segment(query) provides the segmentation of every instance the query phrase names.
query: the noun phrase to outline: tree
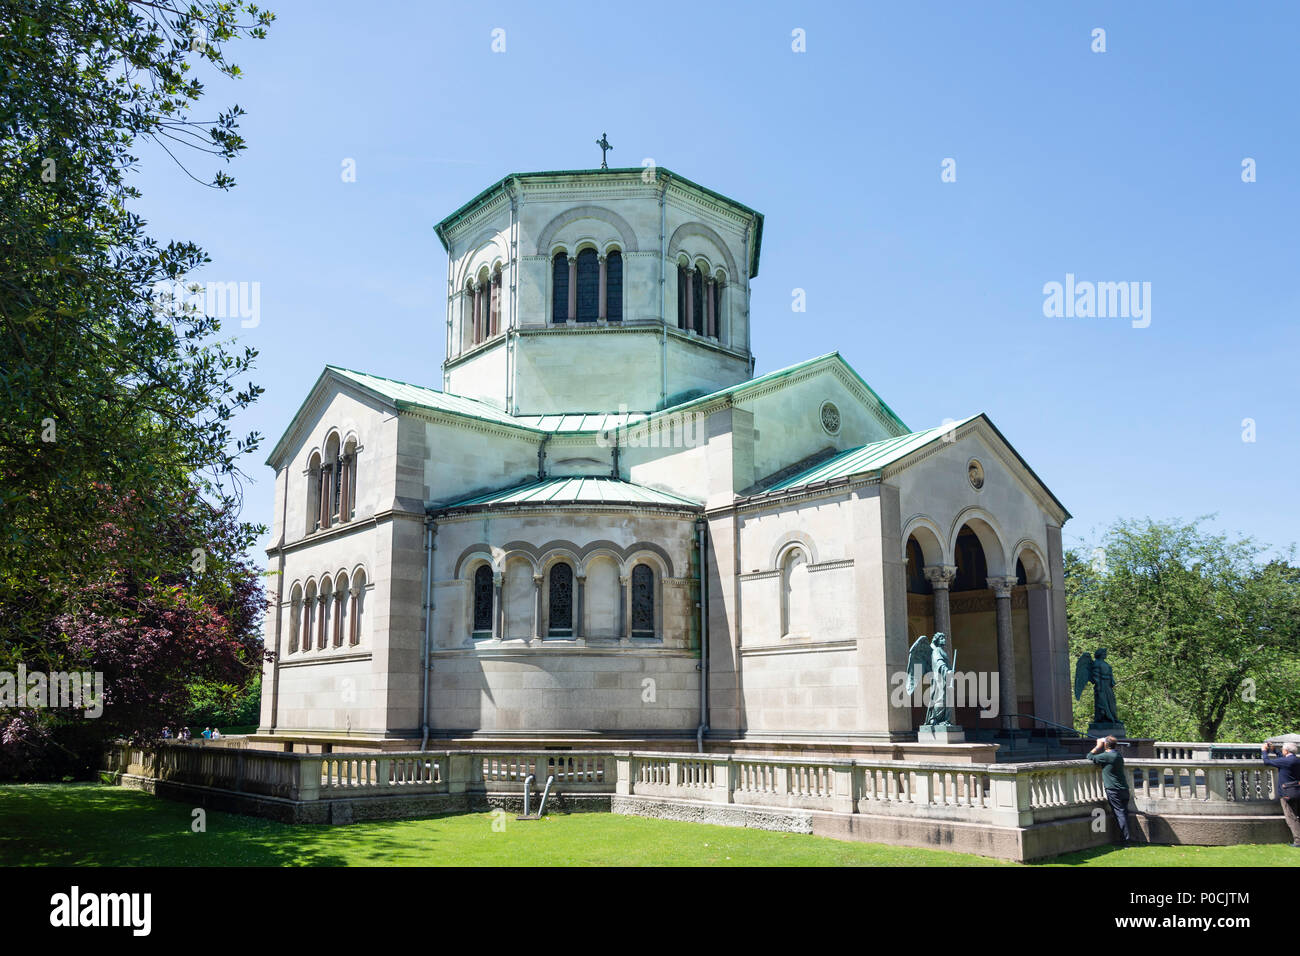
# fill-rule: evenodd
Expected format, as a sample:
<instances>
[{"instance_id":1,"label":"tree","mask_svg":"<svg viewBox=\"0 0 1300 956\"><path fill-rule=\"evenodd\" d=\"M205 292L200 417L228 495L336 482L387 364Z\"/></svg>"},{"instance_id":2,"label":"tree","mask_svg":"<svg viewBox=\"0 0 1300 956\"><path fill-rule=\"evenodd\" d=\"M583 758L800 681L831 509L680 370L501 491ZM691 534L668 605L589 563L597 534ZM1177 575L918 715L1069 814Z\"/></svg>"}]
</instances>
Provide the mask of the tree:
<instances>
[{"instance_id":1,"label":"tree","mask_svg":"<svg viewBox=\"0 0 1300 956\"><path fill-rule=\"evenodd\" d=\"M1202 530L1197 523L1147 521L1118 521L1105 535L1099 547L1068 552L1065 564L1067 611L1072 657L1105 645L1117 676L1116 696L1130 735L1215 741L1224 730L1241 739L1258 739L1278 732L1300 709L1300 573L1290 560L1263 561L1264 549L1248 538L1236 539ZM1076 707L1076 720L1086 721L1091 714L1087 693Z\"/></svg>"},{"instance_id":2,"label":"tree","mask_svg":"<svg viewBox=\"0 0 1300 956\"><path fill-rule=\"evenodd\" d=\"M102 557L91 577L73 572L52 583L58 611L41 627L38 640L24 648L28 671L102 673L104 694L102 713L87 717L85 710L21 708L0 713L0 777L38 777L83 773L91 767L103 741L119 736L149 742L166 726L179 726L191 709L196 688L221 685L234 693L257 680L264 657L260 625L267 598L258 573L245 556L248 528L204 501L177 502L162 525L154 530L157 545L172 552L170 563L181 570L157 576L137 560L135 535L119 533L133 525L145 508L139 501L114 499L102 489L97 500L104 516L95 545ZM200 519L205 524L198 534L212 546L215 559L183 561L178 553L196 535L189 525Z\"/></svg>"},{"instance_id":3,"label":"tree","mask_svg":"<svg viewBox=\"0 0 1300 956\"><path fill-rule=\"evenodd\" d=\"M228 424L235 413L255 400L261 388L237 382L251 369L257 352L218 341L221 321L190 305L159 301L156 292L209 260L193 242L153 240L128 205L141 194L131 182L137 142L150 141L178 162L189 153L229 160L245 147L237 131L238 105L203 123L189 115L204 86L192 73L201 64L234 78L240 69L224 57L223 46L238 36L261 37L272 15L242 2L171 3L134 0L0 0L0 440L0 597L12 625L29 636L56 611L48 584L99 560L91 546L100 533L95 484L137 501L139 524L124 531L140 539L137 560L157 564L161 550L147 547L154 521L195 487L224 510L239 508L239 456L257 446L260 435L234 440ZM219 170L210 185L227 190L234 180Z\"/></svg>"},{"instance_id":4,"label":"tree","mask_svg":"<svg viewBox=\"0 0 1300 956\"><path fill-rule=\"evenodd\" d=\"M241 74L224 49L239 38L263 38L274 15L242 0L0 0L0 671L22 663L60 671L80 667L111 673L106 719L71 724L34 711L12 715L0 732L0 757L66 747L77 733L91 739L108 731L140 733L188 702L178 678L246 681L255 667L256 622L263 603L260 581L243 554L260 529L239 522L241 458L261 442L256 432L236 439L229 426L234 415L257 399L262 389L246 379L257 353L221 340L221 318L158 290L182 282L209 259L193 241L153 239L133 210L138 146L153 144L159 160L184 165L197 157L223 165L243 149L237 104L204 121L193 114L204 93L200 70L235 79ZM220 168L201 182L225 190L235 182Z\"/></svg>"}]
</instances>

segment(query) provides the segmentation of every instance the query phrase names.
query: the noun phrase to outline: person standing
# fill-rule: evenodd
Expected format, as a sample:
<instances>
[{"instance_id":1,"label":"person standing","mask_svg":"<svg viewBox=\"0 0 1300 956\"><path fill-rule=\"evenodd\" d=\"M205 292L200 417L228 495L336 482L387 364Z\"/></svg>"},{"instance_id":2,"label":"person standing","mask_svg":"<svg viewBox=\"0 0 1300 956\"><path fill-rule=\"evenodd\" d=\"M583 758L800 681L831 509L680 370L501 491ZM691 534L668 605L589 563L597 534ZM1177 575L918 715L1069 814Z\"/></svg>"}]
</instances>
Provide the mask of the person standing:
<instances>
[{"instance_id":1,"label":"person standing","mask_svg":"<svg viewBox=\"0 0 1300 956\"><path fill-rule=\"evenodd\" d=\"M1094 749L1087 755L1087 759L1101 767L1103 784L1110 806L1115 815L1123 841L1126 845L1131 842L1128 820L1128 805L1130 790L1124 765L1124 760L1117 747L1118 742L1115 736L1111 735L1103 738L1098 738Z\"/></svg>"},{"instance_id":2,"label":"person standing","mask_svg":"<svg viewBox=\"0 0 1300 956\"><path fill-rule=\"evenodd\" d=\"M1284 817L1293 837L1291 847L1300 848L1300 757L1297 753L1300 749L1295 742L1289 741L1283 744L1281 756L1275 757L1271 755L1272 745L1268 743L1263 743L1261 758L1265 764L1278 768L1278 794Z\"/></svg>"}]
</instances>

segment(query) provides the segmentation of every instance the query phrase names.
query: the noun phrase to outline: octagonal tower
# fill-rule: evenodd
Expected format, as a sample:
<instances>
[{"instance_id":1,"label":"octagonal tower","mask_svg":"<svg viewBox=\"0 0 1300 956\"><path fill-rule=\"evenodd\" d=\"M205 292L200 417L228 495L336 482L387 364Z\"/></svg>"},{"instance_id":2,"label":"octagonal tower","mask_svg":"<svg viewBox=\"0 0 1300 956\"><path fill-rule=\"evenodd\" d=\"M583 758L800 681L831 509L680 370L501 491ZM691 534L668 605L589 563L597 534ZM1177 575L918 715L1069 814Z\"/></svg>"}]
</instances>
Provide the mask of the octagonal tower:
<instances>
[{"instance_id":1,"label":"octagonal tower","mask_svg":"<svg viewBox=\"0 0 1300 956\"><path fill-rule=\"evenodd\" d=\"M757 274L763 219L759 213L660 167L513 174L502 179L438 224L436 230L448 254L445 390L491 403L514 415L658 410L752 377L749 327L749 280Z\"/></svg>"}]
</instances>

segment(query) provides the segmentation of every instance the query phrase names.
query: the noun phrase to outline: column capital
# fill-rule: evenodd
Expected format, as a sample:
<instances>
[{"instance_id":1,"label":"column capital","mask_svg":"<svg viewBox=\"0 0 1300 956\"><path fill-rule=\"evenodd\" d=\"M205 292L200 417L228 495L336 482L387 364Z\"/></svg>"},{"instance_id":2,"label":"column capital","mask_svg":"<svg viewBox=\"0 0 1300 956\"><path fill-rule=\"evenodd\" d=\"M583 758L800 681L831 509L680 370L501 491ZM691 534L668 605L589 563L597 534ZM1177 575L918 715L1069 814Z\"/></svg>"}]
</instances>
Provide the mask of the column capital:
<instances>
[{"instance_id":1,"label":"column capital","mask_svg":"<svg viewBox=\"0 0 1300 956\"><path fill-rule=\"evenodd\" d=\"M1012 590L1017 585L1017 580L1015 576L1008 577L989 577L987 580L988 587L994 591L996 598L1009 598Z\"/></svg>"},{"instance_id":2,"label":"column capital","mask_svg":"<svg viewBox=\"0 0 1300 956\"><path fill-rule=\"evenodd\" d=\"M494 587L499 587L503 584L504 575L502 571L493 571L492 578Z\"/></svg>"},{"instance_id":3,"label":"column capital","mask_svg":"<svg viewBox=\"0 0 1300 956\"><path fill-rule=\"evenodd\" d=\"M955 578L957 570L955 565L935 565L923 567L923 573L927 581L935 588L947 589Z\"/></svg>"}]
</instances>

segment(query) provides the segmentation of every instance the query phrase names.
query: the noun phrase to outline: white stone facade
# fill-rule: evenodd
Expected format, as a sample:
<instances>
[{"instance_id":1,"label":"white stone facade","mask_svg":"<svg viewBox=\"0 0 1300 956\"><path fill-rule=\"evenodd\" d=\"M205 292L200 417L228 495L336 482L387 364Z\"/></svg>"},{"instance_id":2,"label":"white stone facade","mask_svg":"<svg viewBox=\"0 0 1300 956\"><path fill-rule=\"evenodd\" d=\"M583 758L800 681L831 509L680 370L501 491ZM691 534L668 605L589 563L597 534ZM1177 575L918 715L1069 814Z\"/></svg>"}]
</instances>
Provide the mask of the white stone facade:
<instances>
[{"instance_id":1,"label":"white stone facade","mask_svg":"<svg viewBox=\"0 0 1300 956\"><path fill-rule=\"evenodd\" d=\"M675 740L756 738L805 744L905 740L915 736L916 712L890 698L913 639L948 620L959 663L990 671L1022 713L1068 724L1069 703L1060 528L1069 515L983 415L941 431L911 432L836 353L752 379L748 298L763 226L759 214L660 168L508 176L437 227L448 250L447 349L443 391L328 367L268 459L276 474L272 592L260 734L326 740L509 738ZM575 294L555 286L577 275Z\"/></svg>"}]
</instances>

